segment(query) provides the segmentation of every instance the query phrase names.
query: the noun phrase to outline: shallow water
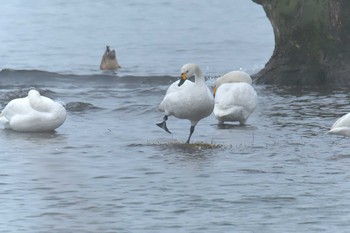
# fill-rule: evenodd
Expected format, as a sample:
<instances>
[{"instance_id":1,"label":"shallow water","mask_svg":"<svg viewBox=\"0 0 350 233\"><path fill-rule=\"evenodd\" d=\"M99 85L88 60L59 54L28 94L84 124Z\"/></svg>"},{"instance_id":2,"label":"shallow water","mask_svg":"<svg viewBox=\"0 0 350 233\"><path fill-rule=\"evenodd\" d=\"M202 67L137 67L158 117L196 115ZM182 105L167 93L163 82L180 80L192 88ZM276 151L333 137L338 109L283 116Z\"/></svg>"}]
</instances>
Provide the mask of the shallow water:
<instances>
[{"instance_id":1,"label":"shallow water","mask_svg":"<svg viewBox=\"0 0 350 233\"><path fill-rule=\"evenodd\" d=\"M0 108L12 99L24 96L30 88L37 88L42 94L65 104L68 114L66 122L53 133L19 133L7 130L0 130L1 161L0 166L0 216L0 232L296 232L347 232L350 226L349 175L350 156L348 139L326 133L337 118L348 112L350 96L347 90L328 91L324 90L281 88L269 86L254 86L259 96L259 105L244 127L231 124L219 126L213 115L199 122L192 137L193 144L185 145L189 130L189 122L171 117L168 122L171 136L156 126L164 116L155 109L162 99L169 84L176 80L184 60L196 58L207 75L207 84L212 88L213 78L227 71L241 67L251 72L266 62L273 48L269 25L264 26L263 11L250 1L237 1L230 11L238 8L236 15L217 14L206 23L180 33L181 25L171 23L176 35L190 40L180 53L171 54L178 49L172 43L168 51L162 51L163 45L152 42L149 47L120 43L122 70L115 73L98 71L99 59L103 52L105 40L95 40L97 32L82 40L75 40L61 51L49 46L44 49L52 59L44 60L38 52L36 42L26 41L35 36L33 32L25 35L25 48L10 52L10 41L20 47L20 42L11 40L0 45L3 52L1 66L13 69L0 71ZM236 43L221 44L217 42L202 45L193 42L202 38L187 36L192 30L204 32L211 25L241 28L247 34L252 34L248 23L267 29L256 36L262 39L249 41L237 34ZM67 6L61 1L53 1L41 12L54 21L55 9L67 9L67 15L81 24L88 24L84 20L75 19L72 8L95 15L105 9L104 15L118 18L106 0L91 5L76 1L79 7ZM165 25L174 19L161 10L169 7L182 23L188 22L180 16L186 6L159 0L156 9L145 3L133 1L123 4L126 16L135 7L158 13ZM18 15L18 10L37 12L36 8L28 8L26 4L40 4L36 1L14 1L6 4L8 21ZM62 37L72 29L59 20L52 30ZM189 6L199 4L205 15L213 14L212 5L206 6L189 0ZM137 60L129 51L134 45L134 53L150 54L151 59ZM90 19L91 29L101 30L101 18ZM76 58L77 63L71 63L69 50L76 54L87 54L86 59ZM247 51L232 59L229 55L235 48ZM145 16L135 14L132 26L136 27ZM42 24L29 24L29 29L45 30ZM188 12L187 16L194 20L207 18ZM269 52L260 51L261 43L270 45ZM51 35L46 44L61 43ZM227 7L218 5L215 9L225 11ZM228 22L229 25L219 24L214 19ZM229 40L222 33L217 40ZM33 16L33 20L41 20L43 15ZM157 18L153 13L149 20L155 22ZM209 59L206 49L213 50ZM167 37L167 42L180 40ZM158 54L148 53L158 48ZM71 27L83 28L73 23ZM27 59L34 54L35 60ZM241 18L255 16L250 20ZM258 18L254 12L261 12ZM73 48L79 42L81 47ZM13 37L13 32L5 35Z\"/></svg>"},{"instance_id":2,"label":"shallow water","mask_svg":"<svg viewBox=\"0 0 350 233\"><path fill-rule=\"evenodd\" d=\"M54 99L59 99L67 105L68 117L64 125L52 133L18 133L2 129L0 136L0 145L2 149L1 178L1 215L5 216L1 225L3 231L60 232L64 231L93 232L199 232L221 232L342 231L349 226L348 170L350 154L348 150L348 139L327 134L328 129L337 118L347 111L349 96L345 91L325 92L306 90L287 90L266 86L255 86L259 97L259 106L249 120L247 126L228 125L218 126L213 115L198 124L192 140L194 144L188 145L182 143L188 138L189 122L170 118L168 126L174 134L168 135L154 124L162 120L162 114L155 110L173 77L151 77L151 84L144 84L144 78L130 77L126 80L109 76L100 76L98 80L85 76L74 77L75 82L56 88L57 80L46 73L47 81L41 83L39 90ZM24 95L27 90L22 82L15 88L1 90L1 101ZM61 76L62 83L67 83L71 76ZM0 72L1 80L7 80L5 73ZM67 85L73 89L64 89Z\"/></svg>"}]
</instances>

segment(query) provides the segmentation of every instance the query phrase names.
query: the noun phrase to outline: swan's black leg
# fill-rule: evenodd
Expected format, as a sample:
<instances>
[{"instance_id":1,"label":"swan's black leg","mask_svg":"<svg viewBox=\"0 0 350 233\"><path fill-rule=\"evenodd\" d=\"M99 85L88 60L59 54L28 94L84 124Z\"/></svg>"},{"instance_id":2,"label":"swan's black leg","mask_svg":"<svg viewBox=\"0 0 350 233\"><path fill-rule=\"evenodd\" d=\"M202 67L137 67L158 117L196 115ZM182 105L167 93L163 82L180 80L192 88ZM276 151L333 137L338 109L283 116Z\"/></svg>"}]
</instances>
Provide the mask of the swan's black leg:
<instances>
[{"instance_id":1,"label":"swan's black leg","mask_svg":"<svg viewBox=\"0 0 350 233\"><path fill-rule=\"evenodd\" d=\"M166 124L167 119L168 121L168 117L166 114L163 119L163 122L155 124L158 126L163 129L170 134L171 134L171 133L167 127Z\"/></svg>"},{"instance_id":2,"label":"swan's black leg","mask_svg":"<svg viewBox=\"0 0 350 233\"><path fill-rule=\"evenodd\" d=\"M190 139L194 131L195 127L196 126L191 126L190 130L190 134L187 141L186 140L187 145L190 141Z\"/></svg>"}]
</instances>

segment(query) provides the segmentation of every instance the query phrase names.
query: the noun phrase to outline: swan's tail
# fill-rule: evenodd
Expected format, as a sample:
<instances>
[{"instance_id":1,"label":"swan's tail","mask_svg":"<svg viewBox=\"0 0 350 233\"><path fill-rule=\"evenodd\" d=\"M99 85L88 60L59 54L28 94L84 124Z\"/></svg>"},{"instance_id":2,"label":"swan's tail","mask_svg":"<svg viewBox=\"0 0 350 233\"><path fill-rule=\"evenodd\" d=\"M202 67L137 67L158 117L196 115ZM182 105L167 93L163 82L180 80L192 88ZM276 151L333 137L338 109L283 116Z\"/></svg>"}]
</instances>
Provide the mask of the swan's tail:
<instances>
[{"instance_id":1,"label":"swan's tail","mask_svg":"<svg viewBox=\"0 0 350 233\"><path fill-rule=\"evenodd\" d=\"M10 125L8 120L3 114L3 112L0 112L0 124L4 125L6 129L7 128L10 128Z\"/></svg>"}]
</instances>

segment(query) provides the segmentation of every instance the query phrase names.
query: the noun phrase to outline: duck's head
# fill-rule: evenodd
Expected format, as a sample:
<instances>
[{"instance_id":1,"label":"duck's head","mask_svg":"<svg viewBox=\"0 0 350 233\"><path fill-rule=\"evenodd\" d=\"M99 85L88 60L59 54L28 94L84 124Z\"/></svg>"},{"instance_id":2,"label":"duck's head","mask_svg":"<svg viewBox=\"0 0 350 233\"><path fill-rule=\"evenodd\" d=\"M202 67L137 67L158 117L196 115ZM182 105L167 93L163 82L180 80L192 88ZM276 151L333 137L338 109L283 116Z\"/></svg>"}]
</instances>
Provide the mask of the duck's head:
<instances>
[{"instance_id":1,"label":"duck's head","mask_svg":"<svg viewBox=\"0 0 350 233\"><path fill-rule=\"evenodd\" d=\"M108 57L110 59L115 60L116 59L116 55L115 50L113 50L109 52Z\"/></svg>"},{"instance_id":2,"label":"duck's head","mask_svg":"<svg viewBox=\"0 0 350 233\"><path fill-rule=\"evenodd\" d=\"M195 75L197 71L199 68L196 64L188 63L189 64L185 64L181 69L181 78L179 83L178 86L180 86L189 78L190 78Z\"/></svg>"}]
</instances>

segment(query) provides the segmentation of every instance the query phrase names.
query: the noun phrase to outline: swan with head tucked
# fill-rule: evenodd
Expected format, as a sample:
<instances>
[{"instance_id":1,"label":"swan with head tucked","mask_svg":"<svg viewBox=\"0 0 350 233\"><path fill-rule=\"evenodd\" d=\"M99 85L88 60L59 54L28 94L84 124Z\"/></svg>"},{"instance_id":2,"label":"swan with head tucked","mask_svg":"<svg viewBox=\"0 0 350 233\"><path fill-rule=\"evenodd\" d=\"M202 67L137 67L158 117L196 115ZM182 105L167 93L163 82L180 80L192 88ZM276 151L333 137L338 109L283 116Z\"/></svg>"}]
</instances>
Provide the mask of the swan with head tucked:
<instances>
[{"instance_id":1,"label":"swan with head tucked","mask_svg":"<svg viewBox=\"0 0 350 233\"><path fill-rule=\"evenodd\" d=\"M22 98L18 98L10 101L2 111L0 115L0 121L4 126L5 128L23 132L30 132L51 131L57 128L63 124L66 118L66 110L61 104L54 101L49 98L40 95L40 93L36 90L30 90L27 97Z\"/></svg>"},{"instance_id":2,"label":"swan with head tucked","mask_svg":"<svg viewBox=\"0 0 350 233\"><path fill-rule=\"evenodd\" d=\"M329 133L334 134L345 136L346 136L350 137L350 113L348 113L340 118L334 123L329 132Z\"/></svg>"},{"instance_id":3,"label":"swan with head tucked","mask_svg":"<svg viewBox=\"0 0 350 233\"><path fill-rule=\"evenodd\" d=\"M181 79L171 84L167 91L165 96L158 108L161 111L165 112L163 122L156 124L170 134L171 133L166 126L166 122L169 116L174 116L180 119L186 119L191 122L190 133L186 143L189 143L195 127L200 120L207 117L212 113L214 105L214 100L210 91L205 82L204 76L201 70L197 65L189 63L185 65L181 68ZM193 76L195 77L195 81L193 82L185 80Z\"/></svg>"},{"instance_id":4,"label":"swan with head tucked","mask_svg":"<svg viewBox=\"0 0 350 233\"><path fill-rule=\"evenodd\" d=\"M218 78L215 83L214 91L215 101L214 114L220 125L227 121L237 121L241 124L244 124L255 109L257 105L257 94L254 89L251 85L252 81L251 77L246 73L242 71L232 71Z\"/></svg>"}]
</instances>

